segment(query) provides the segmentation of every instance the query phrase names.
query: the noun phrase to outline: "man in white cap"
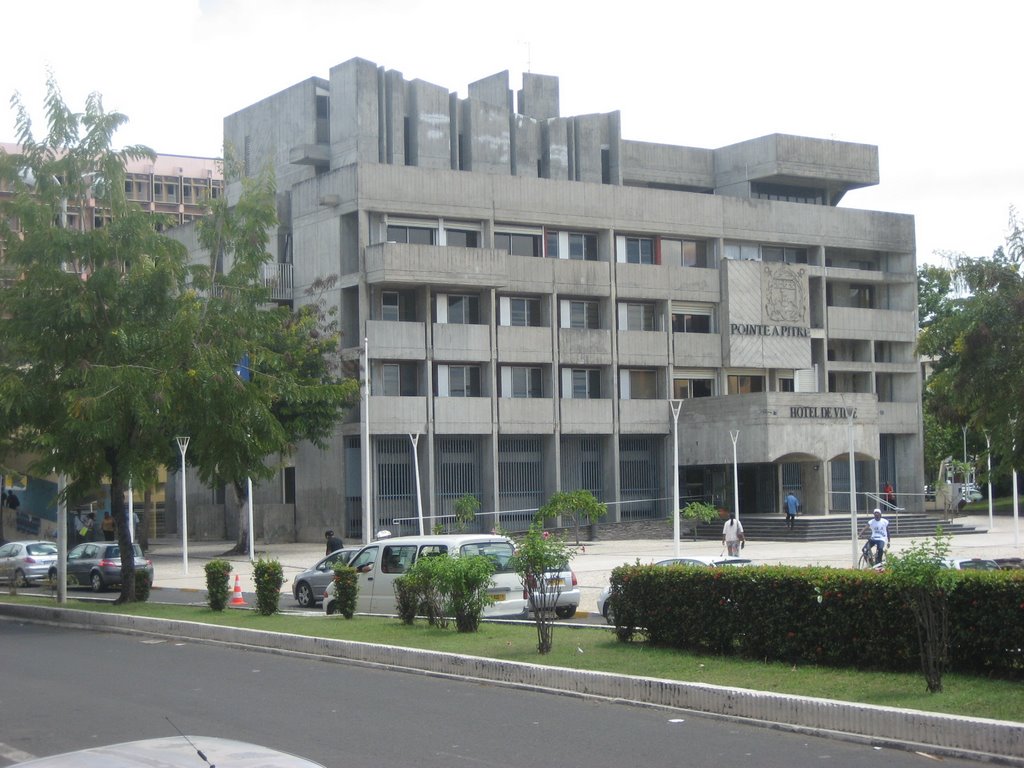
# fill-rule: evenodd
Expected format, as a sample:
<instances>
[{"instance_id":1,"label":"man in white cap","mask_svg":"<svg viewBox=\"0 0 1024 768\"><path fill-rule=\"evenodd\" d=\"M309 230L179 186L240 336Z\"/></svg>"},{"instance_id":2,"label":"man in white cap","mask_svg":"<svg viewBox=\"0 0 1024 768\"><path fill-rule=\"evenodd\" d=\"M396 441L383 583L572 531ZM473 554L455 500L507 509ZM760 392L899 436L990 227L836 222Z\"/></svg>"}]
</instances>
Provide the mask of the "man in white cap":
<instances>
[{"instance_id":1,"label":"man in white cap","mask_svg":"<svg viewBox=\"0 0 1024 768\"><path fill-rule=\"evenodd\" d=\"M873 561L876 566L881 562L884 550L888 545L890 540L888 530L888 520L882 517L880 509L876 508L873 511L873 517L862 530L861 535L867 532L870 532L869 540L864 547L865 556L874 547L876 551Z\"/></svg>"}]
</instances>

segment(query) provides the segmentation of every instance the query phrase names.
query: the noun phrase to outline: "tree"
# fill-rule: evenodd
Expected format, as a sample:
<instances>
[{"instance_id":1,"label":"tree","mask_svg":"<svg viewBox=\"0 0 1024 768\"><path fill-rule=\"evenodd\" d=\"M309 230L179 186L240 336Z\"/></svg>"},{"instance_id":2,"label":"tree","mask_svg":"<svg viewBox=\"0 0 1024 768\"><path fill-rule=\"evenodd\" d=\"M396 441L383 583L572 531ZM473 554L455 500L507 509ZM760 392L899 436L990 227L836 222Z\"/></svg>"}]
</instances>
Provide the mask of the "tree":
<instances>
[{"instance_id":1,"label":"tree","mask_svg":"<svg viewBox=\"0 0 1024 768\"><path fill-rule=\"evenodd\" d=\"M543 655L552 650L554 621L550 611L543 608L555 605L561 592L560 580L548 578L550 574L557 573L567 568L573 554L561 538L549 535L544 531L542 518L538 515L517 547L511 561L512 567L520 577L528 598L528 604L532 607L538 640L538 652Z\"/></svg>"},{"instance_id":2,"label":"tree","mask_svg":"<svg viewBox=\"0 0 1024 768\"><path fill-rule=\"evenodd\" d=\"M232 256L233 268L224 276L208 265L192 265L182 244L158 231L160 220L128 203L123 192L126 161L154 155L145 146L112 150L113 135L126 117L104 111L99 95L90 95L83 114L70 111L52 77L47 81L47 136L36 142L30 118L16 95L14 100L20 155L0 155L0 178L14 194L0 208L0 247L10 279L0 284L0 439L4 450L38 456L33 469L40 474L60 473L68 478L66 498L75 498L107 481L121 549L131 549L124 497L127 478L152 478L158 465L176 466L175 434L193 437L189 458L203 479L265 477L273 472L265 457L289 450L298 439L322 440L343 413L359 385L336 376L330 356L338 347L317 301L293 314L284 309L268 310L262 277L267 231L274 221L274 198L263 178L245 184L234 209L216 208L209 226L217 228L218 238L201 239L216 257ZM68 226L67 205L94 196L107 216L102 227ZM122 602L135 600L134 560L122 557ZM235 368L247 354L253 381L244 383Z\"/></svg>"},{"instance_id":3,"label":"tree","mask_svg":"<svg viewBox=\"0 0 1024 768\"><path fill-rule=\"evenodd\" d=\"M305 304L293 312L285 307L268 308L269 290L263 279L263 268L270 258L266 248L271 229L276 222L274 183L269 173L240 178L241 198L231 206L224 197L212 202L210 215L198 222L198 240L208 256L205 264L192 266L193 294L192 312L185 316L195 352L195 366L182 382L187 391L179 392L178 402L188 404L197 379L204 383L201 407L190 406L177 412L179 434L191 436L186 461L197 468L201 482L213 486L229 484L234 490L238 512L236 552L248 553L248 519L245 511L247 478L271 478L279 468L266 458L290 453L304 439L322 448L342 415L359 398L359 381L341 376L339 333L334 312L327 309L324 294L336 285L333 276L314 281L305 294ZM238 171L228 162L228 176Z\"/></svg>"},{"instance_id":4,"label":"tree","mask_svg":"<svg viewBox=\"0 0 1024 768\"><path fill-rule=\"evenodd\" d=\"M580 544L579 529L581 519L585 519L590 523L595 522L607 513L606 505L600 502L588 490L578 490L574 491L562 491L554 493L549 501L538 510L538 516L543 519L552 519L560 516L567 517L574 523L576 545Z\"/></svg>"},{"instance_id":5,"label":"tree","mask_svg":"<svg viewBox=\"0 0 1024 768\"><path fill-rule=\"evenodd\" d=\"M919 339L919 353L934 358L933 374L927 381L928 405L940 423L970 425L972 435L990 434L994 455L1003 471L1019 465L1024 449L1024 422L1020 418L1020 392L1024 383L1024 274L1021 269L1024 258L1024 232L1016 212L1011 209L1009 233L1005 248L998 248L989 259L972 259L962 255L955 258L952 277L959 296L951 299L947 309L922 330Z\"/></svg>"},{"instance_id":6,"label":"tree","mask_svg":"<svg viewBox=\"0 0 1024 768\"><path fill-rule=\"evenodd\" d=\"M461 532L465 531L466 527L475 523L476 519L476 514L480 507L480 502L473 494L465 494L454 501L455 519L455 526L457 531Z\"/></svg>"},{"instance_id":7,"label":"tree","mask_svg":"<svg viewBox=\"0 0 1024 768\"><path fill-rule=\"evenodd\" d=\"M900 590L911 610L917 629L921 667L929 693L937 693L943 690L943 677L948 661L949 635L949 595L956 586L955 572L943 566L943 561L949 556L951 536L943 534L940 527L934 539L922 543L912 542L911 547L898 554L889 553L886 564L886 574Z\"/></svg>"}]
</instances>

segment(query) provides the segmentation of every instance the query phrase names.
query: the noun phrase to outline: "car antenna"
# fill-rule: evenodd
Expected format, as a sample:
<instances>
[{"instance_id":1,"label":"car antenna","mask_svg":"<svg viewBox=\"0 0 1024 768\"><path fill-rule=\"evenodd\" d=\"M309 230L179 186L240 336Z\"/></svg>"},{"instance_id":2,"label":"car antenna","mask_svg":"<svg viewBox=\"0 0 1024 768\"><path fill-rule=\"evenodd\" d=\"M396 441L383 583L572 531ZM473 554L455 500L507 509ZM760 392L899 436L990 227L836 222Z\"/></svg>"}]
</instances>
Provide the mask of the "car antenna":
<instances>
[{"instance_id":1,"label":"car antenna","mask_svg":"<svg viewBox=\"0 0 1024 768\"><path fill-rule=\"evenodd\" d=\"M216 766L209 761L207 757L194 743L188 736L183 733L169 717L165 716L165 718L185 741L195 749L199 757L205 762L210 765L210 768L216 768Z\"/></svg>"}]
</instances>

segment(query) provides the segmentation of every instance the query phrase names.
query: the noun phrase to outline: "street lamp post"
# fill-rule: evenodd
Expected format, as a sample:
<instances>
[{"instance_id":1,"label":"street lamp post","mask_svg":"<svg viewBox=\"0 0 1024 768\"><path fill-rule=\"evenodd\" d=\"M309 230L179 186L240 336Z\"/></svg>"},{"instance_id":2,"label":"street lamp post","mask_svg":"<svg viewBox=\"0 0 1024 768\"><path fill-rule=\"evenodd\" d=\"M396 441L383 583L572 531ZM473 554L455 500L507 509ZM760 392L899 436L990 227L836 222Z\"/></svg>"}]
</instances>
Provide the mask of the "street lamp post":
<instances>
[{"instance_id":1,"label":"street lamp post","mask_svg":"<svg viewBox=\"0 0 1024 768\"><path fill-rule=\"evenodd\" d=\"M187 513L186 484L186 472L185 457L190 438L187 436L178 436L176 440L181 456L181 508L182 530L182 543L183 573L188 576L188 536Z\"/></svg>"},{"instance_id":2,"label":"street lamp post","mask_svg":"<svg viewBox=\"0 0 1024 768\"><path fill-rule=\"evenodd\" d=\"M419 434L409 435L412 446L413 458L413 468L415 480L417 509L418 529L420 537L424 535L424 526L419 468L418 461L418 451L417 449Z\"/></svg>"},{"instance_id":3,"label":"street lamp post","mask_svg":"<svg viewBox=\"0 0 1024 768\"><path fill-rule=\"evenodd\" d=\"M363 372L364 382L363 413L364 417L362 426L363 438L364 467L363 474L363 537L364 543L369 543L373 536L373 523L371 481L372 476L370 462L371 458L369 413L370 399L370 388L368 338L364 336L364 361Z\"/></svg>"},{"instance_id":4,"label":"street lamp post","mask_svg":"<svg viewBox=\"0 0 1024 768\"><path fill-rule=\"evenodd\" d=\"M737 449L737 442L740 431L738 430L730 430L730 437L732 441L733 449L733 480L734 500L733 507L734 515L736 520L740 520L740 508L738 490L738 472Z\"/></svg>"},{"instance_id":5,"label":"street lamp post","mask_svg":"<svg viewBox=\"0 0 1024 768\"><path fill-rule=\"evenodd\" d=\"M680 558L680 532L679 509L680 505L679 490L679 460L678 437L678 421L682 400L669 400L670 407L673 417L673 510L673 534L675 558Z\"/></svg>"}]
</instances>

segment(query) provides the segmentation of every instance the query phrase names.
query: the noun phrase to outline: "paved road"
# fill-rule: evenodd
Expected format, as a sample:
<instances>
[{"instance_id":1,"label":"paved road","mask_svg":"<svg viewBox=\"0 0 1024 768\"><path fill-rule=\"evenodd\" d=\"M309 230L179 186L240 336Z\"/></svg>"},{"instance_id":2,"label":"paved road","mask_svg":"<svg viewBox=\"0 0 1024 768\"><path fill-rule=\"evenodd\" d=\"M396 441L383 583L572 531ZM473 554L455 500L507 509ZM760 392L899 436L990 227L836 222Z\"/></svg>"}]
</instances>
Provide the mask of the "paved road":
<instances>
[{"instance_id":1,"label":"paved road","mask_svg":"<svg viewBox=\"0 0 1024 768\"><path fill-rule=\"evenodd\" d=\"M677 711L631 706L326 661L193 643L93 632L0 620L0 643L6 658L20 657L25 663L4 665L4 684L0 689L0 766L37 756L123 740L174 735L172 723L186 733L216 735L260 743L299 754L329 766L447 768L457 765L485 768L549 768L553 766L617 767L630 765L714 768L748 765L766 768L800 768L825 765L849 768L920 768L933 762L920 755L751 726ZM944 758L948 768L964 768L975 763Z\"/></svg>"}]
</instances>

